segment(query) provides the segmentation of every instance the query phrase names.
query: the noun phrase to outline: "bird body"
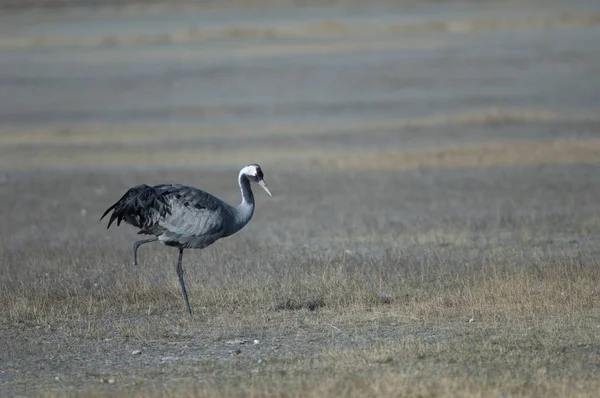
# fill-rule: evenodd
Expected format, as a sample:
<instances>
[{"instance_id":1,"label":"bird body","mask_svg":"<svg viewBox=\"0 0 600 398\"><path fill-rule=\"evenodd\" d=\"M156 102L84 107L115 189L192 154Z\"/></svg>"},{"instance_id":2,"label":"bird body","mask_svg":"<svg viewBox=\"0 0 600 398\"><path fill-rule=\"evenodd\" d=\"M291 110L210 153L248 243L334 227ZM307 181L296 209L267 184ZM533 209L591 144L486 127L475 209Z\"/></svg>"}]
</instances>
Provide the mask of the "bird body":
<instances>
[{"instance_id":1,"label":"bird body","mask_svg":"<svg viewBox=\"0 0 600 398\"><path fill-rule=\"evenodd\" d=\"M180 253L177 269L188 312L191 313L183 278L183 271L181 265L183 249L202 249L221 239L237 232L249 222L254 212L254 198L249 182L257 182L270 196L271 194L264 181L260 165L252 164L242 168L238 176L238 181L242 196L242 203L237 206L231 206L221 199L200 189L179 184L165 184L150 186L144 184L133 187L126 192L121 199L106 210L100 220L112 211L107 228L116 220L117 226L123 221L140 229L138 234L154 235L151 238L134 242L133 249L133 263L137 265L137 248L143 244L158 241L166 245L178 248Z\"/></svg>"},{"instance_id":2,"label":"bird body","mask_svg":"<svg viewBox=\"0 0 600 398\"><path fill-rule=\"evenodd\" d=\"M140 229L139 234L155 235L158 240L166 245L185 249L190 248L200 249L206 247L225 235L229 227L234 221L234 208L218 198L204 191L188 186L177 184L150 186L143 184L132 188L111 208L107 211L113 210L109 223L109 227L115 219L118 226L122 220Z\"/></svg>"}]
</instances>

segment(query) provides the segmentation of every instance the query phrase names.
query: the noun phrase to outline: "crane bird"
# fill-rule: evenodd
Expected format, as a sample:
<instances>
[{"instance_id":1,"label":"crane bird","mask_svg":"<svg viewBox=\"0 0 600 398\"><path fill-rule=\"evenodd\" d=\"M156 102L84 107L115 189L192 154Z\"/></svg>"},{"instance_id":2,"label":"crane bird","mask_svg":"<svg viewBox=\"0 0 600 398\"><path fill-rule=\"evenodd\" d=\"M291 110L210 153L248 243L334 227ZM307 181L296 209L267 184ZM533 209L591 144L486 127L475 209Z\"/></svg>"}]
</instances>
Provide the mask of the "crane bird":
<instances>
[{"instance_id":1,"label":"crane bird","mask_svg":"<svg viewBox=\"0 0 600 398\"><path fill-rule=\"evenodd\" d=\"M268 195L273 196L265 183L263 173L259 164L251 164L242 168L238 176L242 199L241 204L235 207L228 204L219 198L199 189L179 184L160 184L152 187L144 184L135 186L127 191L122 198L105 211L100 220L112 211L107 228L116 220L117 227L123 221L140 229L138 234L155 235L148 239L135 241L133 245L133 264L137 265L137 251L140 245L157 241L179 249L179 256L176 269L181 289L188 313L192 315L183 276L182 259L184 249L202 249L212 244L221 238L227 237L237 232L245 226L253 216L255 204L250 182L256 183L264 189Z\"/></svg>"}]
</instances>

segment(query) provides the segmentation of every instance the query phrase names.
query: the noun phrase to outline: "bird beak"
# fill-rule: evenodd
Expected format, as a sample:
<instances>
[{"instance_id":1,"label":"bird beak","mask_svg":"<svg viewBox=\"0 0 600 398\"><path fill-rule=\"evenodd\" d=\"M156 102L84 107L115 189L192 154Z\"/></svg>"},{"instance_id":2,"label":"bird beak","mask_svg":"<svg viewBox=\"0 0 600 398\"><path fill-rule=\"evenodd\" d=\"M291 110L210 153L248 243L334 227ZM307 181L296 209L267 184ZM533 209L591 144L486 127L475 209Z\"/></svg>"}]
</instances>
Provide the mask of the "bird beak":
<instances>
[{"instance_id":1,"label":"bird beak","mask_svg":"<svg viewBox=\"0 0 600 398\"><path fill-rule=\"evenodd\" d=\"M260 180L258 183L266 192L269 196L272 196L272 194L266 184L264 180Z\"/></svg>"}]
</instances>

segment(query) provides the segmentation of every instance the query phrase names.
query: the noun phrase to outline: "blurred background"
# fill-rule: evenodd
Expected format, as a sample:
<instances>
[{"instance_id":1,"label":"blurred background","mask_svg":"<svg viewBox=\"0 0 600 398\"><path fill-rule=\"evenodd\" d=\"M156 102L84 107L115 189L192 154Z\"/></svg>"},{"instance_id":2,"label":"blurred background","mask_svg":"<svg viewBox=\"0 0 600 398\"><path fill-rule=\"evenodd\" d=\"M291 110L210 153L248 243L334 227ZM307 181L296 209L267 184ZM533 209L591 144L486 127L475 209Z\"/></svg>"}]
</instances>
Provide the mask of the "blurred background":
<instances>
[{"instance_id":1,"label":"blurred background","mask_svg":"<svg viewBox=\"0 0 600 398\"><path fill-rule=\"evenodd\" d=\"M279 168L311 167L320 169L367 168L398 169L439 165L440 157L391 158L378 166L372 162L383 154L470 144L469 149L487 142L517 144L540 140L595 138L600 105L600 3L592 0L562 1L326 1L259 0L247 1L3 1L0 17L0 166L5 172L76 167L80 169L221 166L235 168L252 161ZM520 153L500 163L529 162ZM486 152L466 165L476 165L490 156ZM557 152L539 156L555 162ZM459 154L451 161L461 163Z\"/></svg>"}]
</instances>

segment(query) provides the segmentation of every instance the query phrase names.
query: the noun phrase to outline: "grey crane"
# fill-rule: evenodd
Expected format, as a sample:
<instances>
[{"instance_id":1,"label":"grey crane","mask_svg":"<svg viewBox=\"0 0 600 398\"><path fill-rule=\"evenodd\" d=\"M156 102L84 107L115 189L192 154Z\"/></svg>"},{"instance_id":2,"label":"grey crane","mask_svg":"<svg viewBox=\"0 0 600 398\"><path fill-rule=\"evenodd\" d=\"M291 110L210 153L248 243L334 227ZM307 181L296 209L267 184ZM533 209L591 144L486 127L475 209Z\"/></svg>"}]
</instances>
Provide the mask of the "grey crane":
<instances>
[{"instance_id":1,"label":"grey crane","mask_svg":"<svg viewBox=\"0 0 600 398\"><path fill-rule=\"evenodd\" d=\"M231 206L219 198L199 189L179 184L160 184L152 187L144 184L129 189L122 198L105 211L100 220L112 211L107 228L116 220L118 226L123 221L140 229L138 234L155 235L150 238L133 242L133 264L137 265L137 251L140 245L157 241L179 249L179 256L176 270L188 313L192 315L183 276L182 259L184 249L202 249L212 244L218 240L236 233L248 223L253 215L255 206L253 193L249 182L255 182L264 189L268 195L273 196L265 183L263 173L259 164L251 164L242 168L238 176L242 199L241 204L237 206Z\"/></svg>"}]
</instances>

